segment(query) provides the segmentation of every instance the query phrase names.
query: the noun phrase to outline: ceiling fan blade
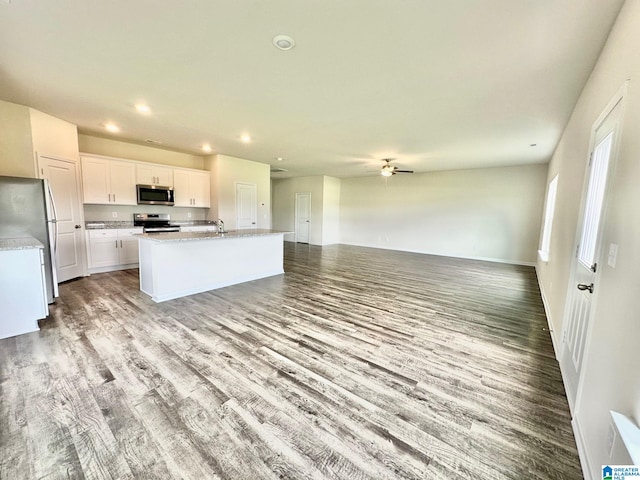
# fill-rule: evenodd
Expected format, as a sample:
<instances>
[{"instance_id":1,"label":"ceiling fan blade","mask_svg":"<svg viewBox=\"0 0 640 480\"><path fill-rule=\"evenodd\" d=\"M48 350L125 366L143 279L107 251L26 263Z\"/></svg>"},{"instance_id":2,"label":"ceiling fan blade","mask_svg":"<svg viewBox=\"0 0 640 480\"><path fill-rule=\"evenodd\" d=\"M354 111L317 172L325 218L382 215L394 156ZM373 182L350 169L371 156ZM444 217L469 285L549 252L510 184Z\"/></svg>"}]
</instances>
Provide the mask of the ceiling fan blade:
<instances>
[{"instance_id":1,"label":"ceiling fan blade","mask_svg":"<svg viewBox=\"0 0 640 480\"><path fill-rule=\"evenodd\" d=\"M414 171L406 170L402 170L396 169L395 168L394 173L414 173Z\"/></svg>"}]
</instances>

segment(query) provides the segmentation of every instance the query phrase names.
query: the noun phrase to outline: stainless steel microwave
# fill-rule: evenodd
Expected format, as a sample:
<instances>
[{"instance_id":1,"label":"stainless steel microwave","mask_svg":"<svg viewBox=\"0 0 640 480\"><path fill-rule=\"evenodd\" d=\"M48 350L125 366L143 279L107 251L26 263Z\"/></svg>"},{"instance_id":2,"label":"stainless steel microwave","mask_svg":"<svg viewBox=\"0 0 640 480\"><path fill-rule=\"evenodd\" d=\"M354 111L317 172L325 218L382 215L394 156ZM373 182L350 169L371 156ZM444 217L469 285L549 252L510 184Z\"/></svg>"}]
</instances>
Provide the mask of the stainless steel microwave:
<instances>
[{"instance_id":1,"label":"stainless steel microwave","mask_svg":"<svg viewBox=\"0 0 640 480\"><path fill-rule=\"evenodd\" d=\"M137 188L137 204L160 205L174 206L174 192L173 187L153 185L140 185L140 184L136 186Z\"/></svg>"}]
</instances>

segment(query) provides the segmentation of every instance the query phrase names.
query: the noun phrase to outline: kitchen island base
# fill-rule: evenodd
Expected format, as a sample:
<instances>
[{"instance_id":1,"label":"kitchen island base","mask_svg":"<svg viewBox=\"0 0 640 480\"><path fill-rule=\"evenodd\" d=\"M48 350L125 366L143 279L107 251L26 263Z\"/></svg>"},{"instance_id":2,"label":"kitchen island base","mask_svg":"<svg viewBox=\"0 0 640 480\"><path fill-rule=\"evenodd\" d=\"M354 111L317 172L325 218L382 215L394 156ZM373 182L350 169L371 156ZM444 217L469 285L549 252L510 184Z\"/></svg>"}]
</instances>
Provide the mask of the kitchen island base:
<instances>
[{"instance_id":1,"label":"kitchen island base","mask_svg":"<svg viewBox=\"0 0 640 480\"><path fill-rule=\"evenodd\" d=\"M151 296L153 301L160 302L258 279L283 274L283 232L268 233L220 235L207 233L139 235L140 271L140 290Z\"/></svg>"}]
</instances>

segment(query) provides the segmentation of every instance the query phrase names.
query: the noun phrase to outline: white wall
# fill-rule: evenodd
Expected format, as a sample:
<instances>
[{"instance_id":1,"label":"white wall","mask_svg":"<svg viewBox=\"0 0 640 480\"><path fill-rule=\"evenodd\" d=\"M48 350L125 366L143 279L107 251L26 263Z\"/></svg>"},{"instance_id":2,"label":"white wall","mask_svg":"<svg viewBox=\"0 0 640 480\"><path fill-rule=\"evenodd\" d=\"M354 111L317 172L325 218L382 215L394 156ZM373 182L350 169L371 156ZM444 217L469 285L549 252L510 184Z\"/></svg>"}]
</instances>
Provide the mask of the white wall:
<instances>
[{"instance_id":1,"label":"white wall","mask_svg":"<svg viewBox=\"0 0 640 480\"><path fill-rule=\"evenodd\" d=\"M538 262L537 269L542 288L547 300L557 340L561 338L563 314L567 292L590 136L593 124L625 80L630 79L623 120L619 155L612 178L610 202L604 226L603 255L597 260L601 270L596 279L597 298L591 322L588 349L585 354L583 371L574 412L574 422L581 434L579 442L593 478L600 478L600 466L625 456L617 445L616 459L610 459L607 450L607 432L609 424L609 410L616 410L640 420L640 302L638 272L640 265L640 216L637 209L640 204L640 136L637 129L640 124L640 58L637 51L640 44L640 1L627 1L622 9L598 62L578 102L550 164L548 180L559 172L558 192L549 263ZM616 268L608 266L606 257L611 243L620 245Z\"/></svg>"},{"instance_id":2,"label":"white wall","mask_svg":"<svg viewBox=\"0 0 640 480\"><path fill-rule=\"evenodd\" d=\"M178 167L198 169L205 169L203 156L189 154L168 150L147 145L141 145L133 143L83 134L78 135L79 145L79 149L81 152L140 161L169 165Z\"/></svg>"},{"instance_id":3,"label":"white wall","mask_svg":"<svg viewBox=\"0 0 640 480\"><path fill-rule=\"evenodd\" d=\"M324 184L322 176L309 176L301 178L273 179L273 229L295 232L295 199L296 193L310 193L311 203L311 215L310 222L309 243L315 245L323 245L323 204ZM284 235L286 241L295 241L295 234Z\"/></svg>"},{"instance_id":4,"label":"white wall","mask_svg":"<svg viewBox=\"0 0 640 480\"><path fill-rule=\"evenodd\" d=\"M216 182L212 190L215 196L215 208L210 211L209 218L214 220L218 218L223 220L227 229L235 229L237 224L236 211L236 183L244 183L255 184L257 188L257 228L271 228L271 196L270 165L224 155L216 155L211 161L212 180Z\"/></svg>"},{"instance_id":5,"label":"white wall","mask_svg":"<svg viewBox=\"0 0 640 480\"><path fill-rule=\"evenodd\" d=\"M30 108L8 102L0 101L0 175L35 178L36 174L31 131Z\"/></svg>"},{"instance_id":6,"label":"white wall","mask_svg":"<svg viewBox=\"0 0 640 480\"><path fill-rule=\"evenodd\" d=\"M39 111L30 108L30 114L33 150L35 154L43 155L44 154L79 162L79 149L77 127L75 125Z\"/></svg>"},{"instance_id":7,"label":"white wall","mask_svg":"<svg viewBox=\"0 0 640 480\"><path fill-rule=\"evenodd\" d=\"M79 157L77 129L75 125L26 106L0 101L0 156L0 174L34 178L38 177L36 158L36 154L45 154L79 162Z\"/></svg>"},{"instance_id":8,"label":"white wall","mask_svg":"<svg viewBox=\"0 0 640 480\"><path fill-rule=\"evenodd\" d=\"M341 183L340 179L332 177L325 176L323 188L323 217L322 240L322 245L327 245L339 243L340 239L340 203Z\"/></svg>"},{"instance_id":9,"label":"white wall","mask_svg":"<svg viewBox=\"0 0 640 480\"><path fill-rule=\"evenodd\" d=\"M343 179L341 183L340 228L342 243L450 256L529 264L535 262L545 188L546 164L515 167L452 171L407 175L398 174L387 179L379 176Z\"/></svg>"},{"instance_id":10,"label":"white wall","mask_svg":"<svg viewBox=\"0 0 640 480\"><path fill-rule=\"evenodd\" d=\"M309 243L315 245L328 245L338 243L340 234L339 225L341 179L325 176L302 177L273 180L273 229L295 232L295 199L296 193L310 193L311 199L311 213ZM295 234L284 235L286 241L295 241Z\"/></svg>"}]
</instances>

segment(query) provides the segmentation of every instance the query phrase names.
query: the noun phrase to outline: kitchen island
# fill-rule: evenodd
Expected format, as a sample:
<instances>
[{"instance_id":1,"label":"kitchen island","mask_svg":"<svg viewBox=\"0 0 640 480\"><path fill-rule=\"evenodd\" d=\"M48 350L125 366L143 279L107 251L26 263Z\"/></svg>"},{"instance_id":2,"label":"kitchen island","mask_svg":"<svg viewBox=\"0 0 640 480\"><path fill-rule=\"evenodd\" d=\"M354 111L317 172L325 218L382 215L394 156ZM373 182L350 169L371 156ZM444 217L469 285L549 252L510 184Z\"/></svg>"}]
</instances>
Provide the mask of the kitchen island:
<instances>
[{"instance_id":1,"label":"kitchen island","mask_svg":"<svg viewBox=\"0 0 640 480\"><path fill-rule=\"evenodd\" d=\"M219 288L284 273L283 264L283 237L286 232L266 229L247 229L222 233L208 232L179 232L144 234L139 235L140 287L141 291L151 296L153 301L160 302Z\"/></svg>"}]
</instances>

